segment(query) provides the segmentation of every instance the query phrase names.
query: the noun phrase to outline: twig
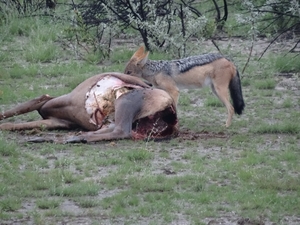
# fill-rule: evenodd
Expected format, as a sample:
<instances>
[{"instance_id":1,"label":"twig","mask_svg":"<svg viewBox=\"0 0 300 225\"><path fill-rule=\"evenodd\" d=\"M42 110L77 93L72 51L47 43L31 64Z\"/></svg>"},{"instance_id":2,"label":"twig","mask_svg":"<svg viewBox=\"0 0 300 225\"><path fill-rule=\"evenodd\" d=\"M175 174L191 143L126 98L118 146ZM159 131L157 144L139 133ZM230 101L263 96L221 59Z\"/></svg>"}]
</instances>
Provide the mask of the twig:
<instances>
[{"instance_id":1,"label":"twig","mask_svg":"<svg viewBox=\"0 0 300 225\"><path fill-rule=\"evenodd\" d=\"M300 43L300 38L294 46L289 52L294 52L294 51L299 43Z\"/></svg>"},{"instance_id":2,"label":"twig","mask_svg":"<svg viewBox=\"0 0 300 225\"><path fill-rule=\"evenodd\" d=\"M213 40L215 39L211 39L212 42L219 52L222 54L222 53L219 47L215 41Z\"/></svg>"},{"instance_id":3,"label":"twig","mask_svg":"<svg viewBox=\"0 0 300 225\"><path fill-rule=\"evenodd\" d=\"M244 74L244 72L250 61L250 59L252 55L253 48L254 44L254 40L253 39L251 45L249 55L247 59L247 61L242 71L242 74Z\"/></svg>"},{"instance_id":4,"label":"twig","mask_svg":"<svg viewBox=\"0 0 300 225\"><path fill-rule=\"evenodd\" d=\"M297 23L293 25L283 31L275 37L265 49L261 55L258 60L260 60L269 48L281 35L290 30L295 26L297 25Z\"/></svg>"}]
</instances>

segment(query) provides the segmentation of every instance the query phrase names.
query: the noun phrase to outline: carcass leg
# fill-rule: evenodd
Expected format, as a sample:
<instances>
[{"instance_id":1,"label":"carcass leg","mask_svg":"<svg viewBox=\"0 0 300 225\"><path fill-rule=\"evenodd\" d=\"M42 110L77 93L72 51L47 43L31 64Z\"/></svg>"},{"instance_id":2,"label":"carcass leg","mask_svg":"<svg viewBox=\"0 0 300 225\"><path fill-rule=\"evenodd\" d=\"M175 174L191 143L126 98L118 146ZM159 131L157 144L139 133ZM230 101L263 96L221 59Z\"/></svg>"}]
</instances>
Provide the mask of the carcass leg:
<instances>
[{"instance_id":1,"label":"carcass leg","mask_svg":"<svg viewBox=\"0 0 300 225\"><path fill-rule=\"evenodd\" d=\"M20 104L13 108L2 113L0 113L0 120L4 120L3 119L23 114L36 110L40 109L45 103L54 98L55 97L51 97L48 95L43 95L39 97L28 101Z\"/></svg>"}]
</instances>

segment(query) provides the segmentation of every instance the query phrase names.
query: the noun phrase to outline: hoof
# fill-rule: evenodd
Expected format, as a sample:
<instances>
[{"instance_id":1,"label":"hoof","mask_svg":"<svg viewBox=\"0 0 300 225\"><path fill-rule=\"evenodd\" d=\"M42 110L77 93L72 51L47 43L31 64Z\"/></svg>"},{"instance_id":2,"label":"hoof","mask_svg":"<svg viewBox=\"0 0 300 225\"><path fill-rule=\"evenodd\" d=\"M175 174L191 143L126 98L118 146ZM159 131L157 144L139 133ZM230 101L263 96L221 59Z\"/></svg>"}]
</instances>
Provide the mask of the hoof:
<instances>
[{"instance_id":1,"label":"hoof","mask_svg":"<svg viewBox=\"0 0 300 225\"><path fill-rule=\"evenodd\" d=\"M87 143L87 139L86 141L83 137L78 136L74 136L69 138L64 142L67 143Z\"/></svg>"},{"instance_id":2,"label":"hoof","mask_svg":"<svg viewBox=\"0 0 300 225\"><path fill-rule=\"evenodd\" d=\"M31 138L27 140L27 142L32 143L42 143L46 142L53 143L54 141L55 140L45 138L43 137L34 137L36 138Z\"/></svg>"}]
</instances>

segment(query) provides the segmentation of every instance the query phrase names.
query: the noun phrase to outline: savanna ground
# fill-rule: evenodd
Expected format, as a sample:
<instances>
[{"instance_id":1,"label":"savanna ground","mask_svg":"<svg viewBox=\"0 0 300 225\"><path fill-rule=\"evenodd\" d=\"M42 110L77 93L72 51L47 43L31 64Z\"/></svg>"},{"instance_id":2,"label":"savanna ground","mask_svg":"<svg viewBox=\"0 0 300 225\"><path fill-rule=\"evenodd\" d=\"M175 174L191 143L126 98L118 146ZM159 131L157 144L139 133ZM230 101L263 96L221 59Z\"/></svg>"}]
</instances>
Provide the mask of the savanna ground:
<instances>
[{"instance_id":1,"label":"savanna ground","mask_svg":"<svg viewBox=\"0 0 300 225\"><path fill-rule=\"evenodd\" d=\"M180 135L176 138L159 142L123 140L85 144L30 143L26 142L30 138L43 135L61 136L73 134L77 132L34 130L15 132L0 132L0 224L211 224L300 224L300 97L299 57L285 53L293 43L293 39L277 41L259 61L258 58L269 42L268 38L255 41L252 59L242 76L242 86L246 107L243 116L234 116L231 127L225 128L226 111L209 89L182 91L178 111L180 123ZM9 24L1 30L0 65L0 106L3 111L19 103L46 93L55 96L67 93L87 77L106 71L122 71L126 63L139 44L141 40L122 40L114 43L111 59L99 64L72 58L68 49L62 49L51 27L36 21L24 28L18 22ZM247 60L251 43L244 39L229 38L217 41L225 54L229 54L241 71ZM4 120L12 122L29 121L39 118L37 112ZM203 41L203 53L216 50L210 41ZM166 54L153 54L149 58L171 58Z\"/></svg>"}]
</instances>

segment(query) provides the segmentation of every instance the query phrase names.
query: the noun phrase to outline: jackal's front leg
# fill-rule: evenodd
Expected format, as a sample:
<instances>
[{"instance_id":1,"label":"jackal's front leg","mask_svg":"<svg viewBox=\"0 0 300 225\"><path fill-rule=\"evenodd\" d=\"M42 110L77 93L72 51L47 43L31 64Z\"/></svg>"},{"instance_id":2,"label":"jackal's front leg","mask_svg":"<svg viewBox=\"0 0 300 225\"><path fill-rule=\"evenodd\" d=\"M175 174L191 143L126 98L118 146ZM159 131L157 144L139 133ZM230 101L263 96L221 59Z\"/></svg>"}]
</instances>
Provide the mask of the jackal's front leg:
<instances>
[{"instance_id":1,"label":"jackal's front leg","mask_svg":"<svg viewBox=\"0 0 300 225\"><path fill-rule=\"evenodd\" d=\"M15 107L14 108L1 113L0 114L0 120L14 116L27 113L32 111L40 109L45 103L54 98L47 95L43 95L39 97L28 101L20 104Z\"/></svg>"},{"instance_id":2,"label":"jackal's front leg","mask_svg":"<svg viewBox=\"0 0 300 225\"><path fill-rule=\"evenodd\" d=\"M177 107L179 96L179 89L176 84L172 77L162 73L161 73L157 75L156 74L155 81L155 85L156 87L165 91L171 96L174 101Z\"/></svg>"}]
</instances>

